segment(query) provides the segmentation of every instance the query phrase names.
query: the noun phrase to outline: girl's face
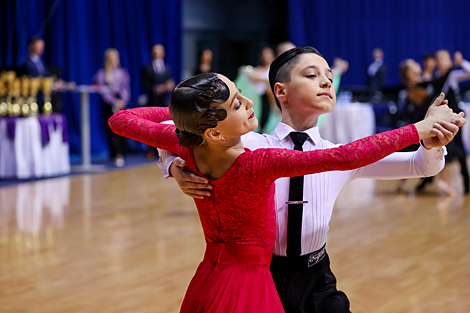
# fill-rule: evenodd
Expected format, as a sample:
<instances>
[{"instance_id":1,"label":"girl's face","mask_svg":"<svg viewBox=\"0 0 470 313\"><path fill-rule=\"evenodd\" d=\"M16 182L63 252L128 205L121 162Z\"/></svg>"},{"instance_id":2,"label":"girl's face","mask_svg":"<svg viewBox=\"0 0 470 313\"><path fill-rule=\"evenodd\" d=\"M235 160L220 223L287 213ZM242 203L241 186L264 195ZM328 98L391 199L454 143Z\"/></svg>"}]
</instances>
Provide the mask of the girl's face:
<instances>
[{"instance_id":1,"label":"girl's face","mask_svg":"<svg viewBox=\"0 0 470 313\"><path fill-rule=\"evenodd\" d=\"M299 60L292 70L290 76L290 82L284 82L286 99L285 106L297 112L297 116L302 116L313 111L320 114L331 112L334 108L336 101L336 97L335 90L332 84L333 80L333 74L328 64L324 58L314 53L306 53L299 56Z\"/></svg>"},{"instance_id":2,"label":"girl's face","mask_svg":"<svg viewBox=\"0 0 470 313\"><path fill-rule=\"evenodd\" d=\"M227 117L222 121L218 122L216 129L223 135L225 139L240 136L254 130L258 125L258 121L254 114L253 105L252 101L241 94L234 82L233 82L223 75L218 74L217 76L229 86L230 94L229 99L221 105L227 112Z\"/></svg>"}]
</instances>

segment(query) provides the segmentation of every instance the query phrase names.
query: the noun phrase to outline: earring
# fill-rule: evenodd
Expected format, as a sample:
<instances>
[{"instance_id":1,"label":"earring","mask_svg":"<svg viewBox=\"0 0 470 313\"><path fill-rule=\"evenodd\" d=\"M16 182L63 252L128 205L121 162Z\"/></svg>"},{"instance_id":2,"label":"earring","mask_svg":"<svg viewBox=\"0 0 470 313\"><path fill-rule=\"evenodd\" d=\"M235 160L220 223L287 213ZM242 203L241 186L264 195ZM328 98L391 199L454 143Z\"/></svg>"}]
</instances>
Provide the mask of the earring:
<instances>
[{"instance_id":1,"label":"earring","mask_svg":"<svg viewBox=\"0 0 470 313\"><path fill-rule=\"evenodd\" d=\"M223 135L222 138L222 142L225 142L225 139Z\"/></svg>"}]
</instances>

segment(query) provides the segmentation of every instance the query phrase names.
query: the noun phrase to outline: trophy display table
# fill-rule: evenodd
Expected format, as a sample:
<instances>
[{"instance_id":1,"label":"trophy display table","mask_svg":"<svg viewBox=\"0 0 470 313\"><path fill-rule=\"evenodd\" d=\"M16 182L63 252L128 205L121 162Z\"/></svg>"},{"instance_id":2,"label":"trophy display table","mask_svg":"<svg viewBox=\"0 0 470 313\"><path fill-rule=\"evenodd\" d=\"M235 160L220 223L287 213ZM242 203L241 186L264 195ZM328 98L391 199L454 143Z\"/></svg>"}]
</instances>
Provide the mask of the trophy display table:
<instances>
[{"instance_id":1,"label":"trophy display table","mask_svg":"<svg viewBox=\"0 0 470 313\"><path fill-rule=\"evenodd\" d=\"M67 174L70 173L69 143L65 116L62 114L54 114L46 116L14 117L0 117L0 178L10 178L25 179L47 177Z\"/></svg>"}]
</instances>

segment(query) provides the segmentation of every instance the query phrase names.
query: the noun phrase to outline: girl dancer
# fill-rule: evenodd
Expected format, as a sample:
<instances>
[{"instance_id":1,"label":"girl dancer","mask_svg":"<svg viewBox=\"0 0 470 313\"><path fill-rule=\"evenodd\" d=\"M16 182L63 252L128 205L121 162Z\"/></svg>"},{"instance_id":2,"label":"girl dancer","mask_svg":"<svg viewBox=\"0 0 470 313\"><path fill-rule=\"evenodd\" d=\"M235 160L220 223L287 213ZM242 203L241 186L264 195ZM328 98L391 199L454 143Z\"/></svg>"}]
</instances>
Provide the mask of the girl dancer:
<instances>
[{"instance_id":1,"label":"girl dancer","mask_svg":"<svg viewBox=\"0 0 470 313\"><path fill-rule=\"evenodd\" d=\"M114 132L175 153L184 159L189 170L211 180L213 191L211 196L195 200L200 217L207 245L205 256L191 282L182 305L181 312L284 312L269 271L269 266L276 234L276 225L274 203L274 181L281 177L302 175L334 170L349 170L369 164L420 140L434 135L433 124L441 120L450 121L458 117L445 105L440 105L444 100L443 94L439 97L425 120L402 128L368 137L337 148L304 152L285 149L260 149L252 151L243 147L240 136L255 129L258 124L252 108L252 101L241 95L235 84L223 75L211 73L205 73L186 79L175 88L170 99L170 108L147 107L117 112L108 122ZM321 72L322 88L325 93L333 92L331 84L331 72L326 61L319 65ZM176 125L165 125L158 122L173 119ZM301 137L298 132L292 137Z\"/></svg>"}]
</instances>

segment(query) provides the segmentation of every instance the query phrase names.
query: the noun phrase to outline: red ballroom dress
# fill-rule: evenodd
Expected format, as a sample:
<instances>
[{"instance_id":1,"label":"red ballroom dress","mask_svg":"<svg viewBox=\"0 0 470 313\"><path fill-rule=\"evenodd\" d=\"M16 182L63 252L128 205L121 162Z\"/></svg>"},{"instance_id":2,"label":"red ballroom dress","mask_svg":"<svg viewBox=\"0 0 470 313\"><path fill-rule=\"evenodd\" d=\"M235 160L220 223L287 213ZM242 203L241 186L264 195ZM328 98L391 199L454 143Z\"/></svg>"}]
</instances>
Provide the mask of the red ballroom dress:
<instances>
[{"instance_id":1,"label":"red ballroom dress","mask_svg":"<svg viewBox=\"0 0 470 313\"><path fill-rule=\"evenodd\" d=\"M384 157L409 145L419 143L419 137L414 124L402 128L368 137L336 148L303 152L287 149L259 149L252 151L246 148L231 167L221 178L211 181L213 188L211 197L195 200L207 245L204 259L200 264L188 288L180 312L260 313L265 312L284 312L270 273L269 267L276 235L276 221L274 197L275 186L274 181L281 177L297 176L335 170L350 170L373 163ZM110 128L116 133L174 153L184 159L188 170L202 176L197 170L193 155L194 150L181 147L175 134L175 125L159 124L160 122L171 119L168 108L146 107L120 111L114 114L109 121Z\"/></svg>"}]
</instances>

